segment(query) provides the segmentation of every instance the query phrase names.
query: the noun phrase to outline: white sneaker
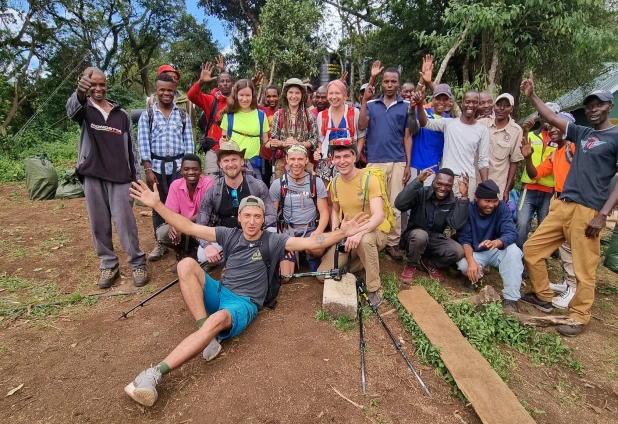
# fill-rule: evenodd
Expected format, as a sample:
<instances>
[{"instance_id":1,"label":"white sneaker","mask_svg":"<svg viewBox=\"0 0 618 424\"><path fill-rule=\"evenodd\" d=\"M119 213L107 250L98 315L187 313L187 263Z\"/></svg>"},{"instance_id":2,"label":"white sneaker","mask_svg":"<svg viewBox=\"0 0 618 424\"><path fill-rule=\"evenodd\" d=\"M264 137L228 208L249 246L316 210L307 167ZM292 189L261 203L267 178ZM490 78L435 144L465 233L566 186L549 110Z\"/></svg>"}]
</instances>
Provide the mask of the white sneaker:
<instances>
[{"instance_id":1,"label":"white sneaker","mask_svg":"<svg viewBox=\"0 0 618 424\"><path fill-rule=\"evenodd\" d=\"M564 280L559 283L551 283L550 281L550 289L556 293L561 294L559 293L564 293L567 289L568 285Z\"/></svg>"},{"instance_id":2,"label":"white sneaker","mask_svg":"<svg viewBox=\"0 0 618 424\"><path fill-rule=\"evenodd\" d=\"M568 308L570 302L575 295L577 289L568 286L566 290L559 296L554 297L552 300L552 305L557 308L564 309Z\"/></svg>"},{"instance_id":3,"label":"white sneaker","mask_svg":"<svg viewBox=\"0 0 618 424\"><path fill-rule=\"evenodd\" d=\"M206 361L210 361L214 359L218 356L222 349L221 344L219 343L217 338L215 337L210 343L204 350L203 353L203 357Z\"/></svg>"}]
</instances>

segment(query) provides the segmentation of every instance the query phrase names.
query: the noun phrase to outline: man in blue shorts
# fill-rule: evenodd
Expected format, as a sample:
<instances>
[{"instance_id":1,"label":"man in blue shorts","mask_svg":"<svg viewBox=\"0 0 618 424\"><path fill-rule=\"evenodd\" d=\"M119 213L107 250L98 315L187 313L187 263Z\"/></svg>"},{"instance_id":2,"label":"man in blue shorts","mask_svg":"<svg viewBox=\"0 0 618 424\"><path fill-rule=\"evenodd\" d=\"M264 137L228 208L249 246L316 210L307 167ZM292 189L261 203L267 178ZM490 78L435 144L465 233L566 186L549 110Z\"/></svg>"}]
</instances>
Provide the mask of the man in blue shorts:
<instances>
[{"instance_id":1,"label":"man in blue shorts","mask_svg":"<svg viewBox=\"0 0 618 424\"><path fill-rule=\"evenodd\" d=\"M152 192L142 181L131 188L131 196L157 211L165 221L184 234L219 243L227 252L227 266L220 282L212 279L205 273L196 261L190 258L183 259L178 265L179 282L185 303L196 321L199 329L187 337L159 364L142 372L125 388L125 392L138 403L151 407L159 397L155 386L163 376L203 351L205 359L213 359L221 348L215 337L223 339L239 335L257 315L271 293L272 274L262 252L277 260L287 251L311 250L328 247L337 243L345 237L351 237L367 229L369 217L361 212L351 220L346 217L337 231L314 235L310 238L292 237L285 234L273 234L262 230L265 212L264 202L259 197L249 196L240 201L238 218L242 229L196 225L186 218L167 209L159 199L156 183Z\"/></svg>"},{"instance_id":2,"label":"man in blue shorts","mask_svg":"<svg viewBox=\"0 0 618 424\"><path fill-rule=\"evenodd\" d=\"M326 190L322 179L305 171L305 167L309 162L307 149L301 145L295 145L288 148L286 155L286 162L289 169L280 178L273 181L270 188L270 196L278 212L280 225L279 232L283 234L299 237L309 237L313 234L323 234L329 222L329 209ZM288 275L294 273L295 265L299 263L298 252L289 252L281 259L280 270L282 275ZM317 271L320 264L320 259L324 253L324 248L306 251L307 259L311 273ZM286 278L281 282L288 282Z\"/></svg>"}]
</instances>

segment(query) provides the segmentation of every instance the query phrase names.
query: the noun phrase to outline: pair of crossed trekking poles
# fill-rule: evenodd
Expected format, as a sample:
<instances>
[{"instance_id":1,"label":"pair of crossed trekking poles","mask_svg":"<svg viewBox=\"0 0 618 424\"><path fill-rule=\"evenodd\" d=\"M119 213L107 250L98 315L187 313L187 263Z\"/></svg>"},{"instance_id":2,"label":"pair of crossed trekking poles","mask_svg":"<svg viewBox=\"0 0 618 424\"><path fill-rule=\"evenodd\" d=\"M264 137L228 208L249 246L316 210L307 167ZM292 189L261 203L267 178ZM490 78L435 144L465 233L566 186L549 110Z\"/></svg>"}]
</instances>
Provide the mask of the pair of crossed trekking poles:
<instances>
[{"instance_id":1,"label":"pair of crossed trekking poles","mask_svg":"<svg viewBox=\"0 0 618 424\"><path fill-rule=\"evenodd\" d=\"M396 339L378 312L377 306L372 303L367 295L366 286L364 281L361 277L356 277L357 307L357 313L359 324L359 349L361 365L361 382L363 394L366 392L365 344L362 317L362 300L364 299L373 312L393 343L395 348L399 353L418 381L427 396L431 396L427 387L401 347L401 343ZM308 277L327 276L337 281L341 280L344 274L349 273L352 259L352 255L349 253L346 268L339 268L338 260L340 252L345 252L345 239L337 244L335 251L334 264L334 269L327 271L310 272L281 275L280 278L297 278ZM119 319L126 319L129 313L140 307L142 307L149 301L179 282L178 278L173 281L127 311L122 313ZM198 264L203 268L208 262L202 262Z\"/></svg>"}]
</instances>

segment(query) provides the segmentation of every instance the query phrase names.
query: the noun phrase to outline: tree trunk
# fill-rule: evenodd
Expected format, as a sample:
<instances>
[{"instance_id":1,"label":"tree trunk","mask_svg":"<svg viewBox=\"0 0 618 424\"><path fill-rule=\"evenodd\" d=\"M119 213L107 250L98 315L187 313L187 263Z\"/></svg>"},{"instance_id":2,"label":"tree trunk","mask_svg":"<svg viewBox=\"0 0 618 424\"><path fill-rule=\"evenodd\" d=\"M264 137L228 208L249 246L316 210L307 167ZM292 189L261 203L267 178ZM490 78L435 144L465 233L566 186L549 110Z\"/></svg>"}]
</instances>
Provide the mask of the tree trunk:
<instances>
[{"instance_id":1,"label":"tree trunk","mask_svg":"<svg viewBox=\"0 0 618 424\"><path fill-rule=\"evenodd\" d=\"M141 83L143 87L145 95L148 96L151 94L151 87L148 72L148 67L142 58L138 56L137 63L140 70L139 72L140 74Z\"/></svg>"},{"instance_id":2,"label":"tree trunk","mask_svg":"<svg viewBox=\"0 0 618 424\"><path fill-rule=\"evenodd\" d=\"M472 23L468 22L462 33L455 44L451 48L446 55L442 62L434 81L434 85L438 85L440 82L442 77L446 70L449 61L455 53L457 49L464 40L465 39Z\"/></svg>"},{"instance_id":3,"label":"tree trunk","mask_svg":"<svg viewBox=\"0 0 618 424\"><path fill-rule=\"evenodd\" d=\"M350 90L350 99L354 104L355 100L355 95L354 74L354 70L355 72L354 66L354 62L350 60L350 71L349 75L350 79L350 86L349 84Z\"/></svg>"},{"instance_id":4,"label":"tree trunk","mask_svg":"<svg viewBox=\"0 0 618 424\"><path fill-rule=\"evenodd\" d=\"M0 126L0 134L6 135L7 129L18 111L20 106L24 103L27 98L36 94L36 90L22 97L23 89L25 85L30 64L34 55L35 46L35 42L34 38L31 42L30 50L27 59L20 72L15 82L13 99L11 107L6 117ZM42 64L39 64L37 75L40 76L40 71Z\"/></svg>"},{"instance_id":5,"label":"tree trunk","mask_svg":"<svg viewBox=\"0 0 618 424\"><path fill-rule=\"evenodd\" d=\"M515 102L512 115L513 119L517 120L519 116L519 108L520 104L519 101L521 90L521 83L524 76L526 57L523 53L521 53L514 57L511 57L512 61L507 62L509 63L503 65L500 79L502 92L510 93L514 96ZM523 47L518 51L523 52Z\"/></svg>"},{"instance_id":6,"label":"tree trunk","mask_svg":"<svg viewBox=\"0 0 618 424\"><path fill-rule=\"evenodd\" d=\"M488 86L487 91L493 94L495 89L500 59L500 49L498 44L494 42L491 64L488 74Z\"/></svg>"},{"instance_id":7,"label":"tree trunk","mask_svg":"<svg viewBox=\"0 0 618 424\"><path fill-rule=\"evenodd\" d=\"M272 85L274 79L274 75L275 71L276 61L273 59L271 66L268 85Z\"/></svg>"}]
</instances>

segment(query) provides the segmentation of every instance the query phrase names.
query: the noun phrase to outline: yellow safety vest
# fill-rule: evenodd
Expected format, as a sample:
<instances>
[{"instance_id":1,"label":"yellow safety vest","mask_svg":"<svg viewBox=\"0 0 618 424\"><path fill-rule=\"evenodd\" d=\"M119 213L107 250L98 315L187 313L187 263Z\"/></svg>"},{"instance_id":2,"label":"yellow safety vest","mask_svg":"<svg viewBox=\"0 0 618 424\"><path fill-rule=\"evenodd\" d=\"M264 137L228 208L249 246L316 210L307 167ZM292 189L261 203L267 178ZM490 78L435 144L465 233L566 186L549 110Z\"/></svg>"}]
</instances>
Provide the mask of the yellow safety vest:
<instances>
[{"instance_id":1,"label":"yellow safety vest","mask_svg":"<svg viewBox=\"0 0 618 424\"><path fill-rule=\"evenodd\" d=\"M549 145L549 143L545 149L541 132L538 136L531 131L528 135L528 139L533 148L532 161L535 167L539 166L542 162L554 152L556 148ZM524 169L521 180L525 184L540 184L549 187L555 187L555 179L553 173L538 180L532 180L528 175L524 166Z\"/></svg>"}]
</instances>

